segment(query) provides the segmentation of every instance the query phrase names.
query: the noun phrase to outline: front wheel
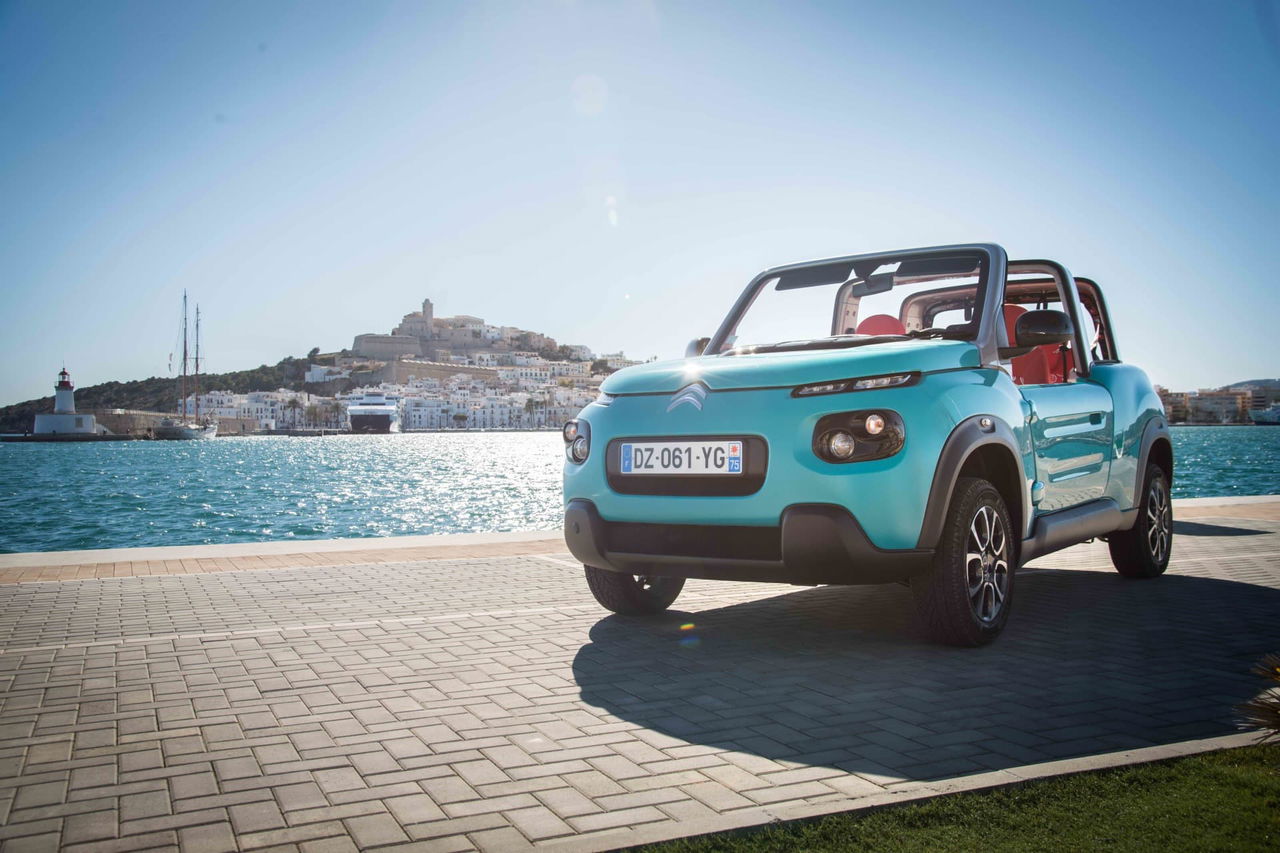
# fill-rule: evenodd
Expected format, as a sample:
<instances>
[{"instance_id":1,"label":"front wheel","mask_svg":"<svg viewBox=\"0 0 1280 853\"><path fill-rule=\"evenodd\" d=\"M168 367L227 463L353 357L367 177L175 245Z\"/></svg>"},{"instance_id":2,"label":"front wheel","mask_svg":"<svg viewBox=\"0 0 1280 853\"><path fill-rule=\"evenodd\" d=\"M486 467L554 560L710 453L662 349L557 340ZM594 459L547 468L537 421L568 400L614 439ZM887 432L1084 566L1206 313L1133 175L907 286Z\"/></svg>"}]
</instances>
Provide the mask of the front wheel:
<instances>
[{"instance_id":1,"label":"front wheel","mask_svg":"<svg viewBox=\"0 0 1280 853\"><path fill-rule=\"evenodd\" d=\"M597 602L610 611L625 615L645 615L658 613L668 608L676 599L684 586L685 578L638 576L605 570L584 565L585 575L590 589Z\"/></svg>"},{"instance_id":2,"label":"front wheel","mask_svg":"<svg viewBox=\"0 0 1280 853\"><path fill-rule=\"evenodd\" d=\"M995 639L1004 627L1010 610L1016 566L1016 548L1010 516L1001 495L987 480L976 478L960 478L956 484L931 570L912 579L911 586L917 609L927 633L935 641L952 645L971 646L983 645Z\"/></svg>"},{"instance_id":3,"label":"front wheel","mask_svg":"<svg viewBox=\"0 0 1280 853\"><path fill-rule=\"evenodd\" d=\"M1148 465L1144 481L1143 494L1134 526L1130 530L1114 532L1107 538L1112 564L1121 575L1132 578L1151 578L1161 575L1167 567L1171 555L1173 518L1168 477L1160 466L1153 463Z\"/></svg>"}]
</instances>

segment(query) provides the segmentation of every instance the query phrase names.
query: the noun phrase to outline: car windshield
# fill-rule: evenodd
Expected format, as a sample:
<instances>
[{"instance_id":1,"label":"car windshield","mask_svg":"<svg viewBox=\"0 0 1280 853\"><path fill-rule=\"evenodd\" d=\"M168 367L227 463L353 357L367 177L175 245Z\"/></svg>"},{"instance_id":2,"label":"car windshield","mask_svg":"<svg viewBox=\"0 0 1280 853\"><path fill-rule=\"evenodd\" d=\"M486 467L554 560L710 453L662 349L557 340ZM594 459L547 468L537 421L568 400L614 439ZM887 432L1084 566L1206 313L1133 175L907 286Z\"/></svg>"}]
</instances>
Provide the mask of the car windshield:
<instances>
[{"instance_id":1,"label":"car windshield","mask_svg":"<svg viewBox=\"0 0 1280 853\"><path fill-rule=\"evenodd\" d=\"M985 281L984 256L973 252L944 257L907 255L871 260L820 263L782 272L758 283L753 296L717 349L725 355L862 346L919 338L971 340L977 335L978 304Z\"/></svg>"}]
</instances>

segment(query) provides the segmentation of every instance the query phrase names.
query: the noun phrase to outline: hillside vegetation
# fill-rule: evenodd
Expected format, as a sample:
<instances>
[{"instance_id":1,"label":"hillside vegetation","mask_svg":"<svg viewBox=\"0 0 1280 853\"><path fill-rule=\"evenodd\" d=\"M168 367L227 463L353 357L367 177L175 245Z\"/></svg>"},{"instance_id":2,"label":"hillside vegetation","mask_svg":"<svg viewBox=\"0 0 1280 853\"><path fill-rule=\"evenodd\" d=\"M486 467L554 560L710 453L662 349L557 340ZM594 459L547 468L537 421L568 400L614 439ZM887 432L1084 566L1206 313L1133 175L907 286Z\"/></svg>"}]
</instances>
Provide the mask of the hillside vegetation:
<instances>
[{"instance_id":1,"label":"hillside vegetation","mask_svg":"<svg viewBox=\"0 0 1280 853\"><path fill-rule=\"evenodd\" d=\"M175 377L153 377L146 379L121 382L114 381L76 389L75 400L77 411L115 408L147 411L170 412L176 410L179 380ZM303 380L308 363L305 358L286 357L274 366L262 365L253 369L201 376L201 390L225 390L237 393L279 389L305 390ZM37 413L52 412L54 399L51 395L0 408L0 433L20 433L31 429Z\"/></svg>"}]
</instances>

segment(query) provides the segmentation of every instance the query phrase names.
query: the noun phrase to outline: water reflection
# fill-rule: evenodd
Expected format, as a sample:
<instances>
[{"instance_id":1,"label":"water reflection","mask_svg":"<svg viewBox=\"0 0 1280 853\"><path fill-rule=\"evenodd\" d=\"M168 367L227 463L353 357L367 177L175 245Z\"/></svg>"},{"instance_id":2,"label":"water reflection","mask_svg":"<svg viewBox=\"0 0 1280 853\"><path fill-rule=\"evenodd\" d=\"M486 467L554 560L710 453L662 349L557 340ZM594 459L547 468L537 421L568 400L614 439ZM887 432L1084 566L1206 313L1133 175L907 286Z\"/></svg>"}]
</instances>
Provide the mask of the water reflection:
<instances>
[{"instance_id":1,"label":"water reflection","mask_svg":"<svg viewBox=\"0 0 1280 853\"><path fill-rule=\"evenodd\" d=\"M558 432L333 436L322 438L252 437L188 443L12 444L0 448L0 551L23 551L237 542L287 538L335 538L556 528L561 520L560 472L564 454Z\"/></svg>"}]
</instances>

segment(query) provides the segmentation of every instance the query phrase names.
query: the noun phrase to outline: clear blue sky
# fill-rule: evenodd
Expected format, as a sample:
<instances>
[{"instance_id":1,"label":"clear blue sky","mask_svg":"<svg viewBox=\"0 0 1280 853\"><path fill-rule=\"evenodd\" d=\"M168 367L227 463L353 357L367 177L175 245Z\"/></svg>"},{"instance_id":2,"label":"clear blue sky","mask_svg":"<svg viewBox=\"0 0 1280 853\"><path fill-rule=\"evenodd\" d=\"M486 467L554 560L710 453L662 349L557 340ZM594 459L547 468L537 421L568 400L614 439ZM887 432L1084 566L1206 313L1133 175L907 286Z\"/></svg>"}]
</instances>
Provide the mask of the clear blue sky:
<instances>
[{"instance_id":1,"label":"clear blue sky","mask_svg":"<svg viewBox=\"0 0 1280 853\"><path fill-rule=\"evenodd\" d=\"M1053 257L1104 285L1124 357L1145 367L1156 382L1183 389L1280 374L1276 240L1280 232L1280 11L1275 0L1207 2L594 3L42 2L0 4L0 404L48 394L64 358L78 385L166 374L183 287L202 305L210 370L242 369L292 354L350 346L354 334L388 329L428 296L440 315L464 313L639 357L679 355L687 339L711 332L743 284L762 267L813 257L959 241L999 241L1015 256Z\"/></svg>"}]
</instances>

